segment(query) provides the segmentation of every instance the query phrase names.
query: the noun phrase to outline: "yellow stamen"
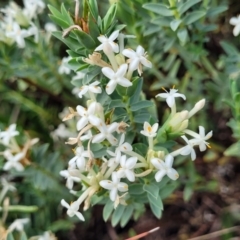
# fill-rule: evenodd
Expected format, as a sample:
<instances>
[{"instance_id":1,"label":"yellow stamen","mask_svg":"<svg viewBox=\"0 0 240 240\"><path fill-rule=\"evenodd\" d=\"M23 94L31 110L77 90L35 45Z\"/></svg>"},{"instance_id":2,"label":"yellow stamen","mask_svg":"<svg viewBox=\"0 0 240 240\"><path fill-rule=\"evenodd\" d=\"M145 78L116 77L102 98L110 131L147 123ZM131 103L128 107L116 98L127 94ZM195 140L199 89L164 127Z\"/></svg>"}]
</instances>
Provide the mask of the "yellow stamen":
<instances>
[{"instance_id":1,"label":"yellow stamen","mask_svg":"<svg viewBox=\"0 0 240 240\"><path fill-rule=\"evenodd\" d=\"M148 132L151 132L152 130L152 129L149 125L147 128Z\"/></svg>"}]
</instances>

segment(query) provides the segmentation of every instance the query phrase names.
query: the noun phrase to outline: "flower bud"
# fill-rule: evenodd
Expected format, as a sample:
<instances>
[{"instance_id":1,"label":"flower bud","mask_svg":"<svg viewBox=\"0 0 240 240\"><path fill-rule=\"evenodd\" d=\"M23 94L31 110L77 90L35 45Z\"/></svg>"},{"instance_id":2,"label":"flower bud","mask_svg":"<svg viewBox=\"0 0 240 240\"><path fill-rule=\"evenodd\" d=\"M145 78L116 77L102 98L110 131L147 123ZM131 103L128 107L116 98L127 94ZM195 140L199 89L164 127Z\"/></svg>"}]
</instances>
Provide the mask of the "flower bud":
<instances>
[{"instance_id":1,"label":"flower bud","mask_svg":"<svg viewBox=\"0 0 240 240\"><path fill-rule=\"evenodd\" d=\"M198 101L195 105L193 109L189 112L188 117L188 118L192 117L192 116L203 108L205 104L205 99L201 99L203 100Z\"/></svg>"}]
</instances>

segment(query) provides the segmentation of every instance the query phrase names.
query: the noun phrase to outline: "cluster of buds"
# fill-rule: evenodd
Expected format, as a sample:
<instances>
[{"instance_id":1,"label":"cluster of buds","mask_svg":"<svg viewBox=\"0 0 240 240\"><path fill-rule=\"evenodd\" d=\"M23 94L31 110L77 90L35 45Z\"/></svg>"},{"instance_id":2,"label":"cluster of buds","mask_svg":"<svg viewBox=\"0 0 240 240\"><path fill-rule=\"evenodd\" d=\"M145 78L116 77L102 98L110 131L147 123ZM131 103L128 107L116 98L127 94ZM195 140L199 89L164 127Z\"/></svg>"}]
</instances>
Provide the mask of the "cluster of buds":
<instances>
[{"instance_id":1,"label":"cluster of buds","mask_svg":"<svg viewBox=\"0 0 240 240\"><path fill-rule=\"evenodd\" d=\"M120 204L127 204L126 201L129 197L128 190L128 185L139 181L139 179L147 177L150 173L154 173L156 182L160 182L166 174L170 179L175 180L179 177L178 173L173 167L174 158L179 155L190 155L193 161L196 157L194 146L199 146L200 150L204 151L208 145L207 141L212 135L212 131L206 135L203 127L199 126L199 134L187 129L189 119L204 106L205 100L199 101L192 110L188 111L177 112L176 107L175 98L180 97L186 99L184 95L179 93L173 88L168 92L159 94L155 97L160 97L165 98L168 105L171 109L171 114L165 124L159 128L158 122L152 125L148 122L144 122L143 128L139 133L148 139L148 150L145 156L134 151L133 140L128 140L126 136L126 130L132 122L118 122L112 121L107 111L110 111L98 101L98 95L105 94L112 97L115 93L118 85L127 89L133 85L133 75L135 70L141 76L143 67L152 68L151 62L147 59L147 55L142 46L138 46L136 50L128 49L124 49L124 38L126 37L117 30L108 37L104 36L97 37L101 44L96 48L94 53L83 60L87 63L101 68L101 72L107 81L106 85L98 80L94 80L87 85L83 85L80 89L78 95L80 99L84 96L88 98L86 106L77 105L76 110L70 108L70 112L62 121L66 121L75 117L79 119L76 125L76 129L79 134L75 137L71 137L66 143L72 145L77 145L74 149L75 156L68 161L68 169L61 171L60 174L67 179L66 185L72 194L79 196L77 200L69 204L62 198L61 204L68 209L67 214L71 217L76 216L83 221L84 219L83 215L78 211L81 204L84 203L84 210L88 209L91 203L91 199L93 195L103 191L109 192L109 197L113 203L115 208ZM186 143L183 147L171 152L158 151L155 146L159 141L162 132L169 133L180 134ZM82 187L81 193L77 192L73 190L74 183L81 183ZM184 134L190 135L194 139L188 140ZM102 52L106 55L104 57L98 52ZM118 38L118 44L115 42ZM106 151L100 151L106 148Z\"/></svg>"}]
</instances>

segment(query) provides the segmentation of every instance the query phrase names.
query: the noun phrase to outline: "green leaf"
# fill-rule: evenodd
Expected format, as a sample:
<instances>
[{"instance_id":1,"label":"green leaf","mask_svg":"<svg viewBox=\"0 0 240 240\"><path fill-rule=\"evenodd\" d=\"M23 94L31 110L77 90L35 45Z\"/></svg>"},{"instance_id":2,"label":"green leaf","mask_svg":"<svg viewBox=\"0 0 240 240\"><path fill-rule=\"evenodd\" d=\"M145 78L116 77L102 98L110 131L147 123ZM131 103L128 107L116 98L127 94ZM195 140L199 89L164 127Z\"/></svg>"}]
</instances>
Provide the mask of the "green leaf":
<instances>
[{"instance_id":1,"label":"green leaf","mask_svg":"<svg viewBox=\"0 0 240 240\"><path fill-rule=\"evenodd\" d=\"M121 219L120 224L122 228L128 223L132 215L134 210L134 206L132 205L128 205L125 209Z\"/></svg>"},{"instance_id":2,"label":"green leaf","mask_svg":"<svg viewBox=\"0 0 240 240\"><path fill-rule=\"evenodd\" d=\"M225 41L221 41L220 44L221 46L224 50L229 56L234 55L236 55L238 53L238 49L233 45Z\"/></svg>"},{"instance_id":3,"label":"green leaf","mask_svg":"<svg viewBox=\"0 0 240 240\"><path fill-rule=\"evenodd\" d=\"M196 4L202 1L203 0L188 0L188 1L184 3L179 7L179 11L180 15L187 11L187 10Z\"/></svg>"},{"instance_id":4,"label":"green leaf","mask_svg":"<svg viewBox=\"0 0 240 240\"><path fill-rule=\"evenodd\" d=\"M133 111L138 111L139 109L146 108L153 106L153 103L151 101L147 100L142 100L144 101L140 101L133 104L131 104L131 109L130 107L131 111L135 112Z\"/></svg>"},{"instance_id":5,"label":"green leaf","mask_svg":"<svg viewBox=\"0 0 240 240\"><path fill-rule=\"evenodd\" d=\"M137 184L133 184L129 185L128 191L130 195L141 195L143 192L144 194L143 185L139 183L135 183Z\"/></svg>"},{"instance_id":6,"label":"green leaf","mask_svg":"<svg viewBox=\"0 0 240 240\"><path fill-rule=\"evenodd\" d=\"M108 29L114 21L117 10L117 4L112 4L104 18L103 17L102 24L102 29L103 33L107 32Z\"/></svg>"},{"instance_id":7,"label":"green leaf","mask_svg":"<svg viewBox=\"0 0 240 240\"><path fill-rule=\"evenodd\" d=\"M144 8L160 15L165 16L173 16L173 11L169 9L166 5L158 3L146 3L148 4L144 4L143 7Z\"/></svg>"},{"instance_id":8,"label":"green leaf","mask_svg":"<svg viewBox=\"0 0 240 240\"><path fill-rule=\"evenodd\" d=\"M111 214L114 208L114 206L113 202L109 199L105 206L104 205L103 214L103 218L105 222L107 221Z\"/></svg>"},{"instance_id":9,"label":"green leaf","mask_svg":"<svg viewBox=\"0 0 240 240\"><path fill-rule=\"evenodd\" d=\"M58 220L56 221L50 224L52 225L48 226L48 230L52 231L53 232L68 230L73 229L74 227L74 223L73 223L68 220Z\"/></svg>"},{"instance_id":10,"label":"green leaf","mask_svg":"<svg viewBox=\"0 0 240 240\"><path fill-rule=\"evenodd\" d=\"M80 47L78 41L70 37L64 38L62 36L62 32L58 31L54 32L51 32L53 33L51 34L60 40L64 43L72 50L76 52L79 47Z\"/></svg>"},{"instance_id":11,"label":"green leaf","mask_svg":"<svg viewBox=\"0 0 240 240\"><path fill-rule=\"evenodd\" d=\"M21 233L20 240L28 240L27 236L26 236L25 232L22 231Z\"/></svg>"},{"instance_id":12,"label":"green leaf","mask_svg":"<svg viewBox=\"0 0 240 240\"><path fill-rule=\"evenodd\" d=\"M138 101L141 90L142 90L143 80L142 78L138 78L132 81L133 85L127 88L127 92L126 93L128 97L132 97L131 102L132 103L134 103Z\"/></svg>"},{"instance_id":13,"label":"green leaf","mask_svg":"<svg viewBox=\"0 0 240 240\"><path fill-rule=\"evenodd\" d=\"M152 197L149 193L148 195L149 203L150 203L150 207L154 215L155 215L159 220L162 214L162 212L163 206L162 201L159 195L158 194L158 198L157 199L153 198Z\"/></svg>"},{"instance_id":14,"label":"green leaf","mask_svg":"<svg viewBox=\"0 0 240 240\"><path fill-rule=\"evenodd\" d=\"M191 183L189 184L187 184L184 189L183 193L183 197L184 201L189 201L193 193L193 187Z\"/></svg>"},{"instance_id":15,"label":"green leaf","mask_svg":"<svg viewBox=\"0 0 240 240\"><path fill-rule=\"evenodd\" d=\"M178 187L178 186L179 185L174 182L173 184L169 184L164 188L161 189L159 193L159 194L162 200L163 199L164 199L170 196L174 190Z\"/></svg>"},{"instance_id":16,"label":"green leaf","mask_svg":"<svg viewBox=\"0 0 240 240\"><path fill-rule=\"evenodd\" d=\"M148 150L148 146L143 143L136 143L132 145L134 146L133 147L134 151L142 155L143 156L145 156L146 155Z\"/></svg>"},{"instance_id":17,"label":"green leaf","mask_svg":"<svg viewBox=\"0 0 240 240\"><path fill-rule=\"evenodd\" d=\"M211 7L207 12L207 16L212 17L213 17L220 14L221 13L227 10L228 8L228 6L219 6L217 7Z\"/></svg>"},{"instance_id":18,"label":"green leaf","mask_svg":"<svg viewBox=\"0 0 240 240\"><path fill-rule=\"evenodd\" d=\"M120 107L125 107L125 106L122 100L121 99L117 99L115 100L111 100L110 105L109 103L109 107L110 109Z\"/></svg>"},{"instance_id":19,"label":"green leaf","mask_svg":"<svg viewBox=\"0 0 240 240\"><path fill-rule=\"evenodd\" d=\"M177 35L182 44L185 44L187 42L188 34L187 29L180 29L182 30L178 30Z\"/></svg>"},{"instance_id":20,"label":"green leaf","mask_svg":"<svg viewBox=\"0 0 240 240\"><path fill-rule=\"evenodd\" d=\"M198 11L194 11L190 13L183 18L183 22L187 25L191 24L195 22L207 14L206 13L205 11L201 11L197 10Z\"/></svg>"},{"instance_id":21,"label":"green leaf","mask_svg":"<svg viewBox=\"0 0 240 240\"><path fill-rule=\"evenodd\" d=\"M94 50L96 48L96 44L94 40L93 40L91 36L86 33L82 31L76 30L71 31L75 34L79 42L88 49L90 50Z\"/></svg>"},{"instance_id":22,"label":"green leaf","mask_svg":"<svg viewBox=\"0 0 240 240\"><path fill-rule=\"evenodd\" d=\"M114 212L111 219L111 223L114 228L119 222L124 212L126 206L122 205L118 205L118 206Z\"/></svg>"},{"instance_id":23,"label":"green leaf","mask_svg":"<svg viewBox=\"0 0 240 240\"><path fill-rule=\"evenodd\" d=\"M67 11L63 3L61 5L62 18L70 25L73 25L74 24L73 20L70 15Z\"/></svg>"},{"instance_id":24,"label":"green leaf","mask_svg":"<svg viewBox=\"0 0 240 240\"><path fill-rule=\"evenodd\" d=\"M152 184L144 184L143 186L143 190L148 193L152 195L155 199L157 199L159 195L159 189L156 185L155 183L150 183Z\"/></svg>"},{"instance_id":25,"label":"green leaf","mask_svg":"<svg viewBox=\"0 0 240 240\"><path fill-rule=\"evenodd\" d=\"M68 28L70 26L69 23L68 23L61 18L59 18L53 15L49 15L49 18L55 23L59 26L63 28L64 29Z\"/></svg>"},{"instance_id":26,"label":"green leaf","mask_svg":"<svg viewBox=\"0 0 240 240\"><path fill-rule=\"evenodd\" d=\"M90 0L88 1L89 9L90 11L92 16L95 20L95 22L98 18L98 14L99 16L98 11L98 5L96 0Z\"/></svg>"},{"instance_id":27,"label":"green leaf","mask_svg":"<svg viewBox=\"0 0 240 240\"><path fill-rule=\"evenodd\" d=\"M159 194L159 192L157 198L155 198L150 194L148 192L147 196L149 201L150 202L158 207L162 210L163 210L163 203L161 198Z\"/></svg>"},{"instance_id":28,"label":"green leaf","mask_svg":"<svg viewBox=\"0 0 240 240\"><path fill-rule=\"evenodd\" d=\"M141 124L145 122L145 121L149 122L150 117L149 113L140 113L134 116L134 122L138 123L142 123Z\"/></svg>"},{"instance_id":29,"label":"green leaf","mask_svg":"<svg viewBox=\"0 0 240 240\"><path fill-rule=\"evenodd\" d=\"M14 238L12 234L13 233L9 233L7 236L7 239L5 240L14 240Z\"/></svg>"},{"instance_id":30,"label":"green leaf","mask_svg":"<svg viewBox=\"0 0 240 240\"><path fill-rule=\"evenodd\" d=\"M52 14L56 17L60 19L62 18L62 16L61 12L60 12L54 7L50 5L48 5L48 7Z\"/></svg>"},{"instance_id":31,"label":"green leaf","mask_svg":"<svg viewBox=\"0 0 240 240\"><path fill-rule=\"evenodd\" d=\"M182 20L180 19L177 19L173 20L170 24L171 29L174 31L176 31L180 24L181 24Z\"/></svg>"},{"instance_id":32,"label":"green leaf","mask_svg":"<svg viewBox=\"0 0 240 240\"><path fill-rule=\"evenodd\" d=\"M233 144L224 151L224 155L227 156L235 157L239 157L240 149L240 141L237 142Z\"/></svg>"}]
</instances>

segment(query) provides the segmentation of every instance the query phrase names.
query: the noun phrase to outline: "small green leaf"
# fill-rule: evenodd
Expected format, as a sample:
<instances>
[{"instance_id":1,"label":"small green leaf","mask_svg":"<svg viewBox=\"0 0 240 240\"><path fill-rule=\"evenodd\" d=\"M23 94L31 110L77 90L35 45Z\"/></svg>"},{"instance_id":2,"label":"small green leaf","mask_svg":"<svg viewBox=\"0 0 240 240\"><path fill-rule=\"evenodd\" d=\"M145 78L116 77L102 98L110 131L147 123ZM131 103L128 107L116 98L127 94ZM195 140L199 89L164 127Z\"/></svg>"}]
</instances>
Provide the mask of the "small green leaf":
<instances>
[{"instance_id":1,"label":"small green leaf","mask_svg":"<svg viewBox=\"0 0 240 240\"><path fill-rule=\"evenodd\" d=\"M149 113L138 113L140 114L136 114L134 117L134 122L138 123L142 123L141 124L145 122L145 121L149 122L150 117Z\"/></svg>"},{"instance_id":2,"label":"small green leaf","mask_svg":"<svg viewBox=\"0 0 240 240\"><path fill-rule=\"evenodd\" d=\"M159 192L157 198L155 198L150 194L148 192L147 196L149 201L150 202L158 207L162 210L163 210L163 203L161 198L159 194Z\"/></svg>"},{"instance_id":3,"label":"small green leaf","mask_svg":"<svg viewBox=\"0 0 240 240\"><path fill-rule=\"evenodd\" d=\"M73 229L74 227L74 223L71 222L67 220L58 220L56 221L50 224L52 225L48 226L48 230L53 231L51 232L56 232L61 230L61 231Z\"/></svg>"},{"instance_id":4,"label":"small green leaf","mask_svg":"<svg viewBox=\"0 0 240 240\"><path fill-rule=\"evenodd\" d=\"M240 141L237 142L233 144L224 151L224 155L227 156L235 157L239 157L240 149Z\"/></svg>"},{"instance_id":5,"label":"small green leaf","mask_svg":"<svg viewBox=\"0 0 240 240\"><path fill-rule=\"evenodd\" d=\"M181 16L184 12L185 12L190 8L196 4L202 1L203 0L188 0L188 1L184 3L179 7L179 12Z\"/></svg>"},{"instance_id":6,"label":"small green leaf","mask_svg":"<svg viewBox=\"0 0 240 240\"><path fill-rule=\"evenodd\" d=\"M25 232L22 231L21 233L20 240L28 240L28 239Z\"/></svg>"},{"instance_id":7,"label":"small green leaf","mask_svg":"<svg viewBox=\"0 0 240 240\"><path fill-rule=\"evenodd\" d=\"M213 17L220 14L221 13L227 10L228 10L228 6L219 6L217 7L211 7L207 12L207 16L212 17Z\"/></svg>"},{"instance_id":8,"label":"small green leaf","mask_svg":"<svg viewBox=\"0 0 240 240\"><path fill-rule=\"evenodd\" d=\"M143 185L143 190L150 194L151 194L156 200L159 194L159 188L155 185L157 184L152 183L151 184L147 184Z\"/></svg>"},{"instance_id":9,"label":"small green leaf","mask_svg":"<svg viewBox=\"0 0 240 240\"><path fill-rule=\"evenodd\" d=\"M224 41L221 41L220 44L221 46L224 50L229 56L234 55L236 55L238 53L238 49L234 46L228 42Z\"/></svg>"},{"instance_id":10,"label":"small green leaf","mask_svg":"<svg viewBox=\"0 0 240 240\"><path fill-rule=\"evenodd\" d=\"M63 3L61 5L62 18L70 25L73 25L74 24L73 20L70 15L67 11Z\"/></svg>"},{"instance_id":11,"label":"small green leaf","mask_svg":"<svg viewBox=\"0 0 240 240\"><path fill-rule=\"evenodd\" d=\"M107 32L108 29L114 21L117 10L117 4L112 4L104 18L103 17L102 24L102 29L103 33Z\"/></svg>"},{"instance_id":12,"label":"small green leaf","mask_svg":"<svg viewBox=\"0 0 240 240\"><path fill-rule=\"evenodd\" d=\"M192 184L187 184L184 189L183 193L183 197L184 201L189 201L193 193L193 188Z\"/></svg>"},{"instance_id":13,"label":"small green leaf","mask_svg":"<svg viewBox=\"0 0 240 240\"><path fill-rule=\"evenodd\" d=\"M96 44L94 40L93 40L91 36L86 33L82 31L76 30L71 31L75 34L79 42L88 49L90 50L94 50L96 48Z\"/></svg>"},{"instance_id":14,"label":"small green leaf","mask_svg":"<svg viewBox=\"0 0 240 240\"><path fill-rule=\"evenodd\" d=\"M60 19L62 18L62 16L61 12L60 12L54 7L50 5L48 5L48 7L52 14L56 17Z\"/></svg>"},{"instance_id":15,"label":"small green leaf","mask_svg":"<svg viewBox=\"0 0 240 240\"><path fill-rule=\"evenodd\" d=\"M144 194L143 185L139 183L135 183L137 184L133 184L129 185L128 191L130 195L141 195L143 192Z\"/></svg>"},{"instance_id":16,"label":"small green leaf","mask_svg":"<svg viewBox=\"0 0 240 240\"><path fill-rule=\"evenodd\" d=\"M76 52L79 47L80 47L78 41L70 37L64 38L62 36L62 32L58 31L56 31L51 34L60 40L68 46L72 51Z\"/></svg>"},{"instance_id":17,"label":"small green leaf","mask_svg":"<svg viewBox=\"0 0 240 240\"><path fill-rule=\"evenodd\" d=\"M180 24L181 24L182 20L180 19L177 19L173 20L170 24L171 29L174 31L176 31Z\"/></svg>"},{"instance_id":18,"label":"small green leaf","mask_svg":"<svg viewBox=\"0 0 240 240\"><path fill-rule=\"evenodd\" d=\"M70 25L65 21L61 18L59 18L53 15L49 15L49 18L55 23L59 26L63 28L64 29L68 28Z\"/></svg>"},{"instance_id":19,"label":"small green leaf","mask_svg":"<svg viewBox=\"0 0 240 240\"><path fill-rule=\"evenodd\" d=\"M14 238L12 234L13 233L8 233L7 238L6 240L14 240Z\"/></svg>"},{"instance_id":20,"label":"small green leaf","mask_svg":"<svg viewBox=\"0 0 240 240\"><path fill-rule=\"evenodd\" d=\"M90 11L92 16L95 20L95 22L98 18L98 14L99 16L98 11L98 5L96 0L90 0L88 1L89 9Z\"/></svg>"},{"instance_id":21,"label":"small green leaf","mask_svg":"<svg viewBox=\"0 0 240 240\"><path fill-rule=\"evenodd\" d=\"M207 14L206 13L205 11L194 11L190 13L184 17L183 22L187 25L191 24L195 22Z\"/></svg>"},{"instance_id":22,"label":"small green leaf","mask_svg":"<svg viewBox=\"0 0 240 240\"><path fill-rule=\"evenodd\" d=\"M130 99L131 104L132 104L138 101L141 90L142 90L143 80L142 78L138 78L134 80L133 81L133 85L127 88L127 92L126 93L128 97L131 97L131 101Z\"/></svg>"},{"instance_id":23,"label":"small green leaf","mask_svg":"<svg viewBox=\"0 0 240 240\"><path fill-rule=\"evenodd\" d=\"M146 3L148 4L144 4L143 7L144 8L160 15L165 16L173 16L173 11L169 9L166 5L158 3Z\"/></svg>"},{"instance_id":24,"label":"small green leaf","mask_svg":"<svg viewBox=\"0 0 240 240\"><path fill-rule=\"evenodd\" d=\"M118 206L114 212L112 216L111 223L114 228L119 222L124 212L126 206L122 205L118 205Z\"/></svg>"},{"instance_id":25,"label":"small green leaf","mask_svg":"<svg viewBox=\"0 0 240 240\"><path fill-rule=\"evenodd\" d=\"M188 38L188 34L187 29L180 29L179 31L178 29L177 35L182 44L185 44L186 43Z\"/></svg>"},{"instance_id":26,"label":"small green leaf","mask_svg":"<svg viewBox=\"0 0 240 240\"><path fill-rule=\"evenodd\" d=\"M109 199L105 206L104 205L103 214L103 218L105 222L107 221L111 214L114 208L114 206L113 202Z\"/></svg>"},{"instance_id":27,"label":"small green leaf","mask_svg":"<svg viewBox=\"0 0 240 240\"><path fill-rule=\"evenodd\" d=\"M148 100L143 100L145 101L140 101L133 104L131 104L131 111L137 111L143 108L147 108L153 106L153 103L152 102Z\"/></svg>"},{"instance_id":28,"label":"small green leaf","mask_svg":"<svg viewBox=\"0 0 240 240\"><path fill-rule=\"evenodd\" d=\"M115 100L111 100L110 105L109 103L109 107L110 109L120 107L125 107L125 106L122 100L121 99L117 99Z\"/></svg>"},{"instance_id":29,"label":"small green leaf","mask_svg":"<svg viewBox=\"0 0 240 240\"><path fill-rule=\"evenodd\" d=\"M145 156L146 155L148 150L148 146L143 143L136 143L132 145L134 146L133 147L134 151L142 155L143 156Z\"/></svg>"},{"instance_id":30,"label":"small green leaf","mask_svg":"<svg viewBox=\"0 0 240 240\"><path fill-rule=\"evenodd\" d=\"M134 209L133 205L128 205L125 209L121 219L120 224L122 228L128 223L133 213Z\"/></svg>"}]
</instances>

